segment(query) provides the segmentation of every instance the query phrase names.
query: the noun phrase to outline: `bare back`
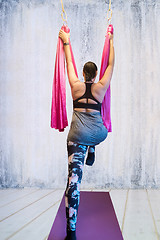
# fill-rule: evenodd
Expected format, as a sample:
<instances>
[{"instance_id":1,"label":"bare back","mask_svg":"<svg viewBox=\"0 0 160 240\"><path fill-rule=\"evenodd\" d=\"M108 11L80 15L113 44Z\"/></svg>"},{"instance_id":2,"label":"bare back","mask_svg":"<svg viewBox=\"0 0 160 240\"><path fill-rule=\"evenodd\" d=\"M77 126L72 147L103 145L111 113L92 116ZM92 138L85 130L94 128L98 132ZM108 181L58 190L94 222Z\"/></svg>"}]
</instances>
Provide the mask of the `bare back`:
<instances>
[{"instance_id":1,"label":"bare back","mask_svg":"<svg viewBox=\"0 0 160 240\"><path fill-rule=\"evenodd\" d=\"M101 84L101 83L97 82L99 83L93 83L91 87L91 90L93 97L101 103L102 103L103 99L105 95L106 90L104 88ZM86 86L84 82L81 82L80 80L76 82L71 89L72 95L73 100L75 100L82 96L85 92L86 90ZM97 113L97 110L86 108L88 109L80 108L75 108L76 111L85 112L92 112L96 111ZM97 102L91 99L88 99L88 103L95 104L97 104ZM83 98L85 99L80 99L79 102L86 103L87 103L87 99Z\"/></svg>"}]
</instances>

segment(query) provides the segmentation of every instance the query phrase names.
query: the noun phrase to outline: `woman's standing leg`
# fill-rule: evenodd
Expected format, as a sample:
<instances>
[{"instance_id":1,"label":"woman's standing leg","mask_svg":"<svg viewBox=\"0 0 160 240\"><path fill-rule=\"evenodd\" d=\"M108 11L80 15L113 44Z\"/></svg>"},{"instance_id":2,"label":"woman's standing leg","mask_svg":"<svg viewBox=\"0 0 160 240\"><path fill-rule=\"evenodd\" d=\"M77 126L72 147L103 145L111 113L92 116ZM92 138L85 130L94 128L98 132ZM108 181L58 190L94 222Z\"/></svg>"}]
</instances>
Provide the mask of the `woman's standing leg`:
<instances>
[{"instance_id":1,"label":"woman's standing leg","mask_svg":"<svg viewBox=\"0 0 160 240\"><path fill-rule=\"evenodd\" d=\"M66 208L67 228L67 236L72 238L67 238L70 239L76 239L75 233L76 227L77 218L79 202L80 200L80 186L82 178L84 163L84 159L86 154L87 148L87 146L74 143L69 141L67 144L68 156L68 180L65 192L65 204ZM70 236L72 235L73 237Z\"/></svg>"}]
</instances>

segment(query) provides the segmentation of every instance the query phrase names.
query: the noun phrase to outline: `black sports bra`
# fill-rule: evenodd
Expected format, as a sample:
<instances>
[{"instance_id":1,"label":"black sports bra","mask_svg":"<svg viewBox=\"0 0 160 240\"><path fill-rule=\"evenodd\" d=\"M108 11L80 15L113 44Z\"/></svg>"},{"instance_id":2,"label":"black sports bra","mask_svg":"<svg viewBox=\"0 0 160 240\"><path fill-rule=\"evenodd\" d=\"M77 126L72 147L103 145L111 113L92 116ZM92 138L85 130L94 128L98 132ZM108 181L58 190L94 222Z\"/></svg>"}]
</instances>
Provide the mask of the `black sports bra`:
<instances>
[{"instance_id":1,"label":"black sports bra","mask_svg":"<svg viewBox=\"0 0 160 240\"><path fill-rule=\"evenodd\" d=\"M86 90L84 94L85 95L83 95L77 99L73 101L73 108L83 108L88 109L86 108L97 110L101 112L101 105L102 105L98 100L94 98L91 92L91 85L94 83L89 83L85 82L86 86ZM96 104L97 103L93 104L88 103L88 99L91 99L95 101L96 102L98 103ZM87 99L87 103L77 102L81 99L84 99L85 98Z\"/></svg>"}]
</instances>

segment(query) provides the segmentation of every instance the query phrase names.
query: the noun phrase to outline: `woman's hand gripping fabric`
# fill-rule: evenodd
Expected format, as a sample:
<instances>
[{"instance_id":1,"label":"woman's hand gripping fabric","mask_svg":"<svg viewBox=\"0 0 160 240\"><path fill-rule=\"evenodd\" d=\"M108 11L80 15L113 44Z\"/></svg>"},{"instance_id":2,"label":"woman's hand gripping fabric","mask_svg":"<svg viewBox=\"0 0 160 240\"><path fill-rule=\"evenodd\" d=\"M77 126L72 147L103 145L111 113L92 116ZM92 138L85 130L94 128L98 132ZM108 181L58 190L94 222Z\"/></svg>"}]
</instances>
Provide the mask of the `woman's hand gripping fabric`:
<instances>
[{"instance_id":1,"label":"woman's hand gripping fabric","mask_svg":"<svg viewBox=\"0 0 160 240\"><path fill-rule=\"evenodd\" d=\"M109 36L109 40L113 40L113 33L112 35L109 31L108 34Z\"/></svg>"},{"instance_id":2,"label":"woman's hand gripping fabric","mask_svg":"<svg viewBox=\"0 0 160 240\"><path fill-rule=\"evenodd\" d=\"M65 32L61 29L59 32L59 36L63 42L64 43L68 43L69 41L70 33L67 33Z\"/></svg>"}]
</instances>

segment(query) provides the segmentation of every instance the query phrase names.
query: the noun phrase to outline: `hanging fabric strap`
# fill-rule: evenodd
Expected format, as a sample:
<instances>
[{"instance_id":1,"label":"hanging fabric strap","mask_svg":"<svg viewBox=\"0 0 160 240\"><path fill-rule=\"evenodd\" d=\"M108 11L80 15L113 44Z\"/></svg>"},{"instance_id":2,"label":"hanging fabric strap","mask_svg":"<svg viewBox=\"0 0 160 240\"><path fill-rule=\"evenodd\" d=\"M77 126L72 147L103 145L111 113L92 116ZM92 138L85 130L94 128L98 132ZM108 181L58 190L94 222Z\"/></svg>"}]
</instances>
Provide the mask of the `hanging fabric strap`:
<instances>
[{"instance_id":1,"label":"hanging fabric strap","mask_svg":"<svg viewBox=\"0 0 160 240\"><path fill-rule=\"evenodd\" d=\"M101 112L103 121L103 123L107 129L109 131L107 132L112 132L111 119L110 108L111 102L110 85L109 86L104 97L102 104ZM107 67L109 62L110 44L110 42L108 33L109 31L112 35L113 33L113 26L111 25L109 25L107 29L107 32L105 37L105 41L103 50L101 62L101 66L99 80L102 78Z\"/></svg>"},{"instance_id":2,"label":"hanging fabric strap","mask_svg":"<svg viewBox=\"0 0 160 240\"><path fill-rule=\"evenodd\" d=\"M59 37L58 39L56 57L54 75L53 81L52 96L51 118L51 127L59 130L60 131L64 131L64 128L69 125L68 124L66 108L66 92L65 71L65 60L63 44L62 40ZM106 92L102 105L101 111L103 122L109 133L110 132L112 131L111 123L110 108L110 107L110 85ZM110 35L106 34L101 63L100 76L99 80L100 79L102 78L106 69L108 65L110 48L110 43L109 36ZM70 41L69 39L72 60L76 75L78 77L77 71L73 54ZM61 29L68 33L70 32L70 29L66 26L62 26L62 28ZM109 32L113 33L113 26L109 25L107 29L107 33Z\"/></svg>"},{"instance_id":3,"label":"hanging fabric strap","mask_svg":"<svg viewBox=\"0 0 160 240\"><path fill-rule=\"evenodd\" d=\"M53 80L52 95L51 117L51 127L59 130L60 131L64 131L64 128L68 126L67 114L66 109L66 90L65 71L65 60L64 49L62 40L58 37L56 56L54 74ZM74 58L71 46L71 43L70 47L73 65L74 66L76 75L78 76L77 72ZM61 29L69 34L70 30L67 26L63 25ZM70 43L70 39L69 42Z\"/></svg>"}]
</instances>

